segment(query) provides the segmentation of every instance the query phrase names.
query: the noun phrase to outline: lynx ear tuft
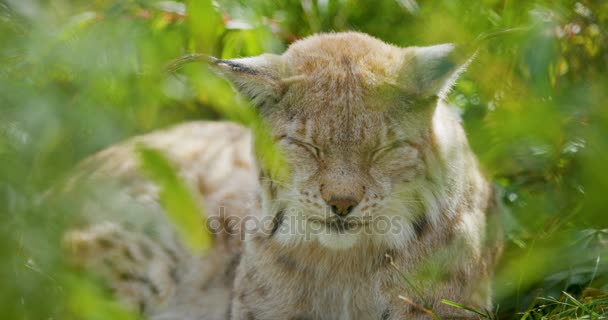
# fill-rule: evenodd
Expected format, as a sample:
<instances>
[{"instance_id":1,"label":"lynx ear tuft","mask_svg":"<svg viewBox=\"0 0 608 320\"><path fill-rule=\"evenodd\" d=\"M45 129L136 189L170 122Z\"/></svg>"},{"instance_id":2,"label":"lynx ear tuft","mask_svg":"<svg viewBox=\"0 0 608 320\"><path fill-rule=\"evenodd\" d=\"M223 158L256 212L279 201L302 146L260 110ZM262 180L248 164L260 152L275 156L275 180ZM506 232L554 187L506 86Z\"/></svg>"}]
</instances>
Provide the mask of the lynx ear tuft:
<instances>
[{"instance_id":1,"label":"lynx ear tuft","mask_svg":"<svg viewBox=\"0 0 608 320\"><path fill-rule=\"evenodd\" d=\"M214 58L210 58L212 69L229 80L239 92L249 99L255 105L259 107L276 102L280 96L283 87L280 75L281 63L281 56L270 54L264 54L259 56L226 60Z\"/></svg>"},{"instance_id":2,"label":"lynx ear tuft","mask_svg":"<svg viewBox=\"0 0 608 320\"><path fill-rule=\"evenodd\" d=\"M442 99L446 96L457 79L460 74L464 71L471 60L472 56L468 55L453 44L443 44L425 47L417 47L413 48L414 56L411 66L404 70L414 76L414 83L409 83L417 89L417 93L424 96L431 96L435 95Z\"/></svg>"}]
</instances>

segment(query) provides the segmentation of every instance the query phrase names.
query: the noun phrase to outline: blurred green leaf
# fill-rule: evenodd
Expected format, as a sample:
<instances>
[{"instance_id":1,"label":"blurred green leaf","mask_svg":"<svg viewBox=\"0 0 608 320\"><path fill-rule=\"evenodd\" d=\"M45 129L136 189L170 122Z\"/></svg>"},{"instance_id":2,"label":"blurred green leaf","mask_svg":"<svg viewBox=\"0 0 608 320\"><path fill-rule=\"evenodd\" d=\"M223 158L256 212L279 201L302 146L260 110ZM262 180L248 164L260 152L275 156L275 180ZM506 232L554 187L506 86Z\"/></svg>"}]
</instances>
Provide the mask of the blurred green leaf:
<instances>
[{"instance_id":1,"label":"blurred green leaf","mask_svg":"<svg viewBox=\"0 0 608 320\"><path fill-rule=\"evenodd\" d=\"M107 293L102 291L97 283L86 277L75 275L68 275L64 281L68 293L66 314L62 315L67 319L94 320L105 320L109 319L118 320L134 320L141 319L135 313L119 303Z\"/></svg>"},{"instance_id":2,"label":"blurred green leaf","mask_svg":"<svg viewBox=\"0 0 608 320\"><path fill-rule=\"evenodd\" d=\"M202 210L196 203L187 187L177 174L170 162L160 151L142 146L138 146L138 152L141 163L141 168L146 175L161 188L160 193L160 201L171 221L175 223L180 234L185 243L187 243L194 252L203 252L212 246L213 238L209 230L205 227L206 223Z\"/></svg>"}]
</instances>

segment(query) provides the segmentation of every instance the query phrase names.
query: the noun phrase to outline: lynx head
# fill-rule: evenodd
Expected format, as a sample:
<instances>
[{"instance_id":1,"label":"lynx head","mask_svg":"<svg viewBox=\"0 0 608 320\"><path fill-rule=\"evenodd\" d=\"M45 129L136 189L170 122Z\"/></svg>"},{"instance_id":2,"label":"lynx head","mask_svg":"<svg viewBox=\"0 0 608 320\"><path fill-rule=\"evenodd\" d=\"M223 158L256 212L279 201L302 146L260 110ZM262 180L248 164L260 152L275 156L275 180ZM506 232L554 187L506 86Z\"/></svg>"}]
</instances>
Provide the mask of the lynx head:
<instances>
[{"instance_id":1,"label":"lynx head","mask_svg":"<svg viewBox=\"0 0 608 320\"><path fill-rule=\"evenodd\" d=\"M426 157L433 143L431 130L437 100L443 98L461 68L452 45L400 48L360 33L333 33L312 36L295 43L282 55L265 54L257 57L213 61L219 72L229 79L240 92L251 100L269 125L291 168L289 181L277 181L262 172L260 179L265 189L264 205L266 214L272 215L280 232L271 235L286 243L300 243L304 241L318 241L324 246L337 249L348 248L363 242L399 247L414 235L425 221L428 208L420 191L421 181L427 179L432 165Z\"/></svg>"}]
</instances>

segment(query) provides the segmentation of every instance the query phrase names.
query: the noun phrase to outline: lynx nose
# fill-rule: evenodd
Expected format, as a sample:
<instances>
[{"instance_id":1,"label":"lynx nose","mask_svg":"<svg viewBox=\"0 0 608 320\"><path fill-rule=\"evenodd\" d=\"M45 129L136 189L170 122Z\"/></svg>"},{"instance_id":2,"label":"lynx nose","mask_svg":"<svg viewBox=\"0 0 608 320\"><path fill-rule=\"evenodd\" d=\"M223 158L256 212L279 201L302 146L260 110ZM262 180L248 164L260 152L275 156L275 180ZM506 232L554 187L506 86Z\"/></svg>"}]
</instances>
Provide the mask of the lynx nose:
<instances>
[{"instance_id":1,"label":"lynx nose","mask_svg":"<svg viewBox=\"0 0 608 320\"><path fill-rule=\"evenodd\" d=\"M332 197L326 202L331 208L333 213L341 216L345 216L352 212L353 208L358 204L357 200L351 197L341 198Z\"/></svg>"}]
</instances>

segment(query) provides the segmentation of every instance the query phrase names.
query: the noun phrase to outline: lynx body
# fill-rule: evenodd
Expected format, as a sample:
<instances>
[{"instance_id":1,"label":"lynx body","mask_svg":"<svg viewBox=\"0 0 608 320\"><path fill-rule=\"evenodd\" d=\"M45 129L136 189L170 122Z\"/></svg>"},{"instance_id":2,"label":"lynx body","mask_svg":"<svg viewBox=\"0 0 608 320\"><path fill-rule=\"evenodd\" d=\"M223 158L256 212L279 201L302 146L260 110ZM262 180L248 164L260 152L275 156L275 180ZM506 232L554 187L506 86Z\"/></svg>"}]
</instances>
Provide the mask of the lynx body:
<instances>
[{"instance_id":1,"label":"lynx body","mask_svg":"<svg viewBox=\"0 0 608 320\"><path fill-rule=\"evenodd\" d=\"M492 188L481 174L458 118L444 102L446 93L468 59L460 57L452 45L400 48L359 33L318 34L294 43L284 54L228 60L212 60L215 69L233 83L236 89L252 101L269 128L285 158L287 174L280 177L252 157L250 132L240 126L224 123L192 123L144 136L103 151L91 161L100 164L100 171L114 177L130 177L123 186L134 201L154 210L158 231L151 235L125 228L118 222L108 222L70 233L67 238L86 265L104 269L119 294L139 307L153 319L427 319L427 308L445 318L473 318L474 314L439 303L443 298L481 309L491 309L490 277L501 246L497 231L487 232L494 221ZM158 204L158 189L137 173L137 161L132 149L137 142L165 151L178 168L181 176L199 197L209 217L223 221L215 231L217 242L209 254L201 257L190 255L175 237ZM139 251L127 255L129 278L112 276L118 272L99 261L120 259L121 253ZM254 226L227 223L227 217L250 217ZM154 254L144 254L139 243L148 243ZM109 238L113 245L99 245ZM123 263L109 263L116 270ZM396 269L408 277L409 285Z\"/></svg>"}]
</instances>

